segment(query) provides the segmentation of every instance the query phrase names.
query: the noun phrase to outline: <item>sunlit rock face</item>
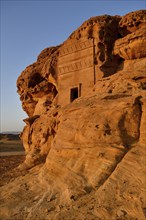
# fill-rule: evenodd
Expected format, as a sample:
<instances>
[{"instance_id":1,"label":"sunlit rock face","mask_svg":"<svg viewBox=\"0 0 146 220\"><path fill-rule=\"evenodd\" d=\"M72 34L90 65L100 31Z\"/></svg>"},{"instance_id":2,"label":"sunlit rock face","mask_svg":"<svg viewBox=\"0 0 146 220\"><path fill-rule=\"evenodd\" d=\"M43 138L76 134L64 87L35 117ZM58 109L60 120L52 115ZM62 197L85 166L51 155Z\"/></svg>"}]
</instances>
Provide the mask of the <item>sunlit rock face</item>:
<instances>
[{"instance_id":1,"label":"sunlit rock face","mask_svg":"<svg viewBox=\"0 0 146 220\"><path fill-rule=\"evenodd\" d=\"M119 23L119 32L121 35L121 37L124 37L129 34L134 32L142 27L146 26L145 25L145 21L146 11L144 10L139 10L137 11L131 12L122 17L122 18Z\"/></svg>"},{"instance_id":2,"label":"sunlit rock face","mask_svg":"<svg viewBox=\"0 0 146 220\"><path fill-rule=\"evenodd\" d=\"M57 93L56 87L55 84L56 80L54 78L54 81L48 80L44 77L43 72L44 67L45 69L45 63L53 56L56 51L58 47L53 47L45 49L44 49L38 57L37 61L31 65L30 65L22 72L17 81L18 92L20 96L20 101L21 99L23 109L28 115L30 117L34 115L43 113L46 109L46 103L48 103L47 106L50 106L53 100ZM50 67L51 69L51 65L50 63Z\"/></svg>"},{"instance_id":3,"label":"sunlit rock face","mask_svg":"<svg viewBox=\"0 0 146 220\"><path fill-rule=\"evenodd\" d=\"M117 40L115 43L114 50L114 54L117 55L118 55L125 60L129 60L142 58L146 56L146 47L144 46L146 43L146 35L145 26L143 26L134 32L122 38Z\"/></svg>"},{"instance_id":4,"label":"sunlit rock face","mask_svg":"<svg viewBox=\"0 0 146 220\"><path fill-rule=\"evenodd\" d=\"M30 171L25 177L20 177L13 182L9 184L9 191L4 189L2 194L3 204L3 210L2 215L3 219L38 219L64 219L108 219L145 219L146 202L145 193L145 176L146 118L146 50L144 46L146 41L145 32L145 9L140 11L132 12L122 17L105 15L93 17L86 21L76 30L61 45L43 50L35 63L27 67L18 78L17 85L23 108L29 116L24 120L26 124L21 136L26 152L26 160L18 169ZM14 193L22 195L14 202L18 209L13 209ZM25 190L27 184L27 194Z\"/></svg>"}]
</instances>

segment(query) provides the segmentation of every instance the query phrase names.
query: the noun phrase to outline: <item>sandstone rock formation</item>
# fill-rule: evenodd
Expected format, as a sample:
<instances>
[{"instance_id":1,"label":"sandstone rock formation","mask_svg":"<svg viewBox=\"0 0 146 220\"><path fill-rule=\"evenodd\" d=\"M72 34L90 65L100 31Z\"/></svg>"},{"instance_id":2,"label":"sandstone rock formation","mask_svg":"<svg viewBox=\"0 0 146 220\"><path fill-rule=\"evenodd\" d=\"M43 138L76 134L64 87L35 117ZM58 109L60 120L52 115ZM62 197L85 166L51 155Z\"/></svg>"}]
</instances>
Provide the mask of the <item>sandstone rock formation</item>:
<instances>
[{"instance_id":1,"label":"sandstone rock formation","mask_svg":"<svg viewBox=\"0 0 146 220\"><path fill-rule=\"evenodd\" d=\"M26 152L26 161L18 167L20 171L28 170L27 174L16 179L3 188L1 199L1 215L3 219L39 219L48 220L91 219L144 220L146 216L146 182L145 165L146 159L145 155L146 149L146 49L144 45L146 41L145 9L140 11L132 12L122 17L105 15L91 18L85 22L60 46L48 48L41 52L36 62L25 69L18 78L17 85L23 109L27 112L28 118L24 120L26 125L21 136Z\"/></svg>"}]
</instances>

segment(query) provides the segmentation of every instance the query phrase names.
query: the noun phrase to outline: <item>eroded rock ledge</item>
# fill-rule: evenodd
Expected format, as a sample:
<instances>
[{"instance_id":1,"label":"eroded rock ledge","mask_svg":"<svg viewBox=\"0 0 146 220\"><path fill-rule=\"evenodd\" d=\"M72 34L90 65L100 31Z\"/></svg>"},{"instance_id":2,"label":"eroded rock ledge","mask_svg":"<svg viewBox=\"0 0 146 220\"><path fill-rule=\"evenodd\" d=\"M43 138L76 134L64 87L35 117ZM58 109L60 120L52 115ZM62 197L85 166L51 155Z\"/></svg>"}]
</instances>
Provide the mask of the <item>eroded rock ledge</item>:
<instances>
[{"instance_id":1,"label":"eroded rock ledge","mask_svg":"<svg viewBox=\"0 0 146 220\"><path fill-rule=\"evenodd\" d=\"M69 38L60 45L43 50L35 63L27 67L18 78L17 85L23 109L28 113L28 118L24 120L26 124L21 136L26 152L26 160L18 169L23 170L28 170L26 175L18 178L14 181L3 187L2 196L2 219L50 219L54 220L71 219L114 219L141 220L145 219L146 213L145 181L146 115L146 49L144 45L146 41L145 23L146 11L141 9L140 11L132 12L122 17L105 15L91 18L83 23L78 29L71 34ZM17 208L13 209L14 203Z\"/></svg>"}]
</instances>

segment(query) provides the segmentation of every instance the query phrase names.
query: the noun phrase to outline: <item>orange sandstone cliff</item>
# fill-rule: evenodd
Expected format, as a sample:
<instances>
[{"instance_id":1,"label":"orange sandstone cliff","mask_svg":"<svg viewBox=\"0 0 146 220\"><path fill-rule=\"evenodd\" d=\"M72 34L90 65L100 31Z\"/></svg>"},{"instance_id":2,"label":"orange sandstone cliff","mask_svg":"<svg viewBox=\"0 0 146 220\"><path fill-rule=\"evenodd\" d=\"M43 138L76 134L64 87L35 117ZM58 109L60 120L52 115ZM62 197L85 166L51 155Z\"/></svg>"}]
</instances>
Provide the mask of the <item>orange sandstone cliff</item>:
<instances>
[{"instance_id":1,"label":"orange sandstone cliff","mask_svg":"<svg viewBox=\"0 0 146 220\"><path fill-rule=\"evenodd\" d=\"M112 219L123 220L144 220L146 216L146 133L146 37L146 10L140 10L128 14L122 17L105 15L93 17L86 21L75 31L70 35L68 39L58 46L44 49L38 57L36 62L29 66L22 72L17 81L18 90L24 111L28 114L28 118L24 119L26 125L21 135L26 154L26 160L17 168L23 172L27 170L25 176L21 176L2 188L1 202L1 213L2 219L15 219L70 220L81 219L108 220Z\"/></svg>"}]
</instances>

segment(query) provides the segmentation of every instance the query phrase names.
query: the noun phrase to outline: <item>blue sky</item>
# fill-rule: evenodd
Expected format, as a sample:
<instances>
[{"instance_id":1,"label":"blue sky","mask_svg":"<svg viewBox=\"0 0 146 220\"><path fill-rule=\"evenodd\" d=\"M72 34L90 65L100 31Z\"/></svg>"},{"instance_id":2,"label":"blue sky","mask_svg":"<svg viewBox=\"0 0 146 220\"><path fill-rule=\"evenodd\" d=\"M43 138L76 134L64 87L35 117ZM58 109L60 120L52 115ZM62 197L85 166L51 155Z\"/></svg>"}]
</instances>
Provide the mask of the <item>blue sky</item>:
<instances>
[{"instance_id":1,"label":"blue sky","mask_svg":"<svg viewBox=\"0 0 146 220\"><path fill-rule=\"evenodd\" d=\"M34 62L39 54L44 48L57 45L61 43L77 28L86 20L91 17L105 14L116 15L124 15L132 11L141 9L145 9L145 0L139 0L97 0L81 1L77 0L71 1L61 1L25 0L20 0L16 1L10 0L0 0L1 8L1 33L0 44L1 48L0 65L0 79L1 77L0 86L0 112L1 116L0 131L22 131L24 124L22 120L28 116L23 112L17 91L16 85L16 81L21 72L25 69L25 67Z\"/></svg>"}]
</instances>

